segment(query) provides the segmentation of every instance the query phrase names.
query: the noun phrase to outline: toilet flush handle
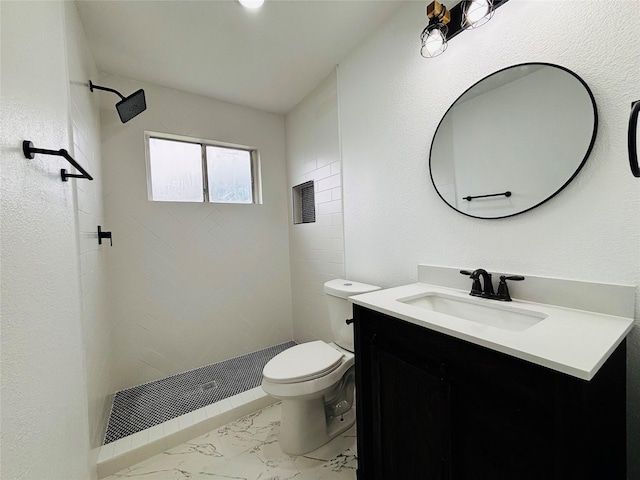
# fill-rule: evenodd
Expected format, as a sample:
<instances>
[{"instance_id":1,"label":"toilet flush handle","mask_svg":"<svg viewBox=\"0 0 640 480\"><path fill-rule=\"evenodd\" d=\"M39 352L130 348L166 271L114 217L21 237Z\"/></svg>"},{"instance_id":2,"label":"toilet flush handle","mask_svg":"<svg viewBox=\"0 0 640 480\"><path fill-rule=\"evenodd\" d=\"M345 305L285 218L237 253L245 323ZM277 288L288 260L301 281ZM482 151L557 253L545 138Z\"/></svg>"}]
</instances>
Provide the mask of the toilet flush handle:
<instances>
[{"instance_id":1,"label":"toilet flush handle","mask_svg":"<svg viewBox=\"0 0 640 480\"><path fill-rule=\"evenodd\" d=\"M345 321L347 325L349 325L353 323L355 321L352 319L346 319Z\"/></svg>"}]
</instances>

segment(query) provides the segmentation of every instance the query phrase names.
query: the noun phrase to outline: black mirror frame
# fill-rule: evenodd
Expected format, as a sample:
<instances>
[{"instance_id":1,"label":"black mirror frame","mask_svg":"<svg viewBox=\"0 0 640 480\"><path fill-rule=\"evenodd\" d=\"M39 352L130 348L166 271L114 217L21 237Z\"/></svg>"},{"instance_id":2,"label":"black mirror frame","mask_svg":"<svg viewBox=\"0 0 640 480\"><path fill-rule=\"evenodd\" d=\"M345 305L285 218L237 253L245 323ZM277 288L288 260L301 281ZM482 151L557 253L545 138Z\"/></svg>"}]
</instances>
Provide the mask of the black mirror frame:
<instances>
[{"instance_id":1,"label":"black mirror frame","mask_svg":"<svg viewBox=\"0 0 640 480\"><path fill-rule=\"evenodd\" d=\"M630 168L634 177L640 177L640 166L638 162L638 155L636 141L636 133L638 122L638 118L640 111L640 100L632 103L628 131L628 149Z\"/></svg>"},{"instance_id":2,"label":"black mirror frame","mask_svg":"<svg viewBox=\"0 0 640 480\"><path fill-rule=\"evenodd\" d=\"M432 139L429 154L429 173L432 184L436 192L443 202L452 209L457 212L468 217L486 220L495 220L512 217L529 211L545 203L562 191L577 175L583 167L593 149L597 135L598 127L598 113L594 95L588 85L579 75L567 68L559 65L545 62L526 62L518 64L512 65L493 72L476 82L464 91L449 107L439 122ZM575 171L565 183L560 188L540 202L528 208L512 214L496 217L483 217L469 214L457 209L444 199L438 190L433 177L431 165L433 147L436 136L443 121L449 112L458 101L463 96L477 85L492 76L513 68L520 67L529 65L537 65L548 66L560 69L570 74L580 82L587 92L590 98L592 104L594 115L594 122L593 131L589 145L581 162Z\"/></svg>"}]
</instances>

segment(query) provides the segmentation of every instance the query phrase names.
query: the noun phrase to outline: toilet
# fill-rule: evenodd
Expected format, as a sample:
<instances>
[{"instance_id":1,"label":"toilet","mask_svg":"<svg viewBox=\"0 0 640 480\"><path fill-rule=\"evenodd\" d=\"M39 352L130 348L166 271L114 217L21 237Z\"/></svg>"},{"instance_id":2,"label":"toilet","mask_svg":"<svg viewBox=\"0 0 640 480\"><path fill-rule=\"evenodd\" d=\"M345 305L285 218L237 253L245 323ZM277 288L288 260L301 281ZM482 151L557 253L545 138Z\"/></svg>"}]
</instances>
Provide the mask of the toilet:
<instances>
[{"instance_id":1,"label":"toilet","mask_svg":"<svg viewBox=\"0 0 640 480\"><path fill-rule=\"evenodd\" d=\"M266 364L263 370L262 388L268 394L280 400L282 413L279 443L283 451L292 455L301 455L316 449L350 428L355 422L354 390L355 385L353 325L345 322L352 317L352 305L347 299L351 296L379 290L381 287L339 279L324 283L324 291L328 302L329 318L334 342L328 343L320 340L299 344L277 355Z\"/></svg>"}]
</instances>

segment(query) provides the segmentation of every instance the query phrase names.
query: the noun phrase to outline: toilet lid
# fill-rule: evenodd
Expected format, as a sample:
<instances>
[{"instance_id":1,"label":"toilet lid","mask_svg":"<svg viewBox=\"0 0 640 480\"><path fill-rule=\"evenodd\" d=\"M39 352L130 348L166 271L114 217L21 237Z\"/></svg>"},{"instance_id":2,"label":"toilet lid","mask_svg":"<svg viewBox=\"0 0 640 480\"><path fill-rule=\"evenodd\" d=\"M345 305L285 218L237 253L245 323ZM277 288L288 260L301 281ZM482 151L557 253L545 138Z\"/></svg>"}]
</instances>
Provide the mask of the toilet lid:
<instances>
[{"instance_id":1,"label":"toilet lid","mask_svg":"<svg viewBox=\"0 0 640 480\"><path fill-rule=\"evenodd\" d=\"M322 341L313 341L294 346L277 355L266 364L263 370L263 376L268 380L275 383L294 383L321 377L336 369L341 363L344 354Z\"/></svg>"}]
</instances>

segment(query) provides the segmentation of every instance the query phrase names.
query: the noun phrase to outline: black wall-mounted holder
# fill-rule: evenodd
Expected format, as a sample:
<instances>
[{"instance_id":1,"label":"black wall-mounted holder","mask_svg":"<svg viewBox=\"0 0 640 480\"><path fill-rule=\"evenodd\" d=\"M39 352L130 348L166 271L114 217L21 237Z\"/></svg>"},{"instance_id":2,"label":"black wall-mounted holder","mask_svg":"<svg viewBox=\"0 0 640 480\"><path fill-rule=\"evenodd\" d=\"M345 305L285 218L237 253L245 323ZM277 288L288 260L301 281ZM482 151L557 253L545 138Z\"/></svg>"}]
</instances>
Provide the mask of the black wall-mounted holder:
<instances>
[{"instance_id":1,"label":"black wall-mounted holder","mask_svg":"<svg viewBox=\"0 0 640 480\"><path fill-rule=\"evenodd\" d=\"M68 178L81 178L91 180L94 178L86 172L69 154L67 150L63 149L57 150L52 150L36 148L34 147L32 142L24 139L23 144L23 152L26 159L33 159L36 153L63 157L82 174L69 174L66 169L61 169L61 177L63 182L68 181Z\"/></svg>"},{"instance_id":2,"label":"black wall-mounted holder","mask_svg":"<svg viewBox=\"0 0 640 480\"><path fill-rule=\"evenodd\" d=\"M640 166L638 162L638 154L636 138L637 132L638 117L640 112L640 100L631 103L631 112L629 121L628 136L628 150L630 166L632 173L635 177L640 177Z\"/></svg>"},{"instance_id":3,"label":"black wall-mounted holder","mask_svg":"<svg viewBox=\"0 0 640 480\"><path fill-rule=\"evenodd\" d=\"M101 226L97 226L98 238L98 242L101 246L103 238L104 239L109 239L110 243L110 246L113 246L112 237L112 232L110 231L102 231Z\"/></svg>"}]
</instances>

